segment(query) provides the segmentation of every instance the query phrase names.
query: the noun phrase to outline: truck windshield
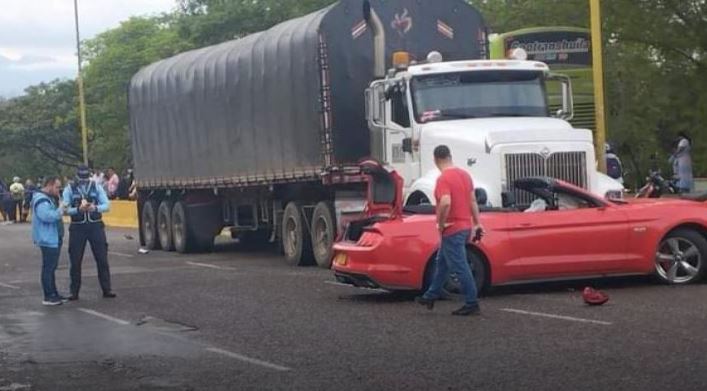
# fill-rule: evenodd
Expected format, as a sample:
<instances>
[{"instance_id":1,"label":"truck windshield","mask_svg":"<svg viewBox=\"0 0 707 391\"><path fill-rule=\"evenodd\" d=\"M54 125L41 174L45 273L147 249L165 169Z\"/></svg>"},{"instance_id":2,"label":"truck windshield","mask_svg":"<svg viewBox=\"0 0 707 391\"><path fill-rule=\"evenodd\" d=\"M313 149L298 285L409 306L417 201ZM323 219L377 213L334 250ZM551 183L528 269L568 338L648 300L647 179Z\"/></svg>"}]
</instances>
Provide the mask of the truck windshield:
<instances>
[{"instance_id":1,"label":"truck windshield","mask_svg":"<svg viewBox=\"0 0 707 391\"><path fill-rule=\"evenodd\" d=\"M545 117L549 116L543 73L531 71L469 71L465 72L428 75L413 78L411 84L417 121L421 123L458 119L500 117Z\"/></svg>"}]
</instances>

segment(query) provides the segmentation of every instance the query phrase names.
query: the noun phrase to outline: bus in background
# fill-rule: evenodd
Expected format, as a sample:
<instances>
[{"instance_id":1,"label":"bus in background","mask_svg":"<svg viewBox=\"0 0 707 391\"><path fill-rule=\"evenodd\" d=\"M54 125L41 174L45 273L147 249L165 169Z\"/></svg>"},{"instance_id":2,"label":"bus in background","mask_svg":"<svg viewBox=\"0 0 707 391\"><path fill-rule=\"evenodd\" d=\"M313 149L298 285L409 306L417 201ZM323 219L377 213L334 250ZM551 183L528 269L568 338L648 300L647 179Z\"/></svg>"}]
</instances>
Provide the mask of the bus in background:
<instances>
[{"instance_id":1,"label":"bus in background","mask_svg":"<svg viewBox=\"0 0 707 391\"><path fill-rule=\"evenodd\" d=\"M575 128L582 128L596 131L592 66L591 35L588 29L569 27L538 27L519 30L501 34L490 35L490 55L492 59L506 59L512 50L518 48L524 49L528 55L528 60L540 61L548 64L551 70L569 76L572 80L574 103L574 118L570 121ZM560 109L562 101L561 87L559 83L553 83L549 82L547 86L550 106L553 112Z\"/></svg>"}]
</instances>

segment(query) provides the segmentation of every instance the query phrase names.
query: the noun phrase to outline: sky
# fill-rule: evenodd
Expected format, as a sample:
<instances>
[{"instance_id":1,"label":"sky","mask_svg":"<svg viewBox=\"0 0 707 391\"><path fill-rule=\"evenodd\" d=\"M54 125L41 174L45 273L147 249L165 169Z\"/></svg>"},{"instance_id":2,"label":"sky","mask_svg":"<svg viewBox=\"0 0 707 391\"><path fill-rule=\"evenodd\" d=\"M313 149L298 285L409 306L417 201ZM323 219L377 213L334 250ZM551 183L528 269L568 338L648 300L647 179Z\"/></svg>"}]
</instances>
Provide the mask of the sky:
<instances>
[{"instance_id":1,"label":"sky","mask_svg":"<svg viewBox=\"0 0 707 391\"><path fill-rule=\"evenodd\" d=\"M0 97L11 97L21 94L27 86L59 78L73 78L77 71L73 0L0 0ZM79 0L79 13L82 39L91 38L99 33L116 26L131 16L153 15L172 10L175 6L175 0Z\"/></svg>"}]
</instances>

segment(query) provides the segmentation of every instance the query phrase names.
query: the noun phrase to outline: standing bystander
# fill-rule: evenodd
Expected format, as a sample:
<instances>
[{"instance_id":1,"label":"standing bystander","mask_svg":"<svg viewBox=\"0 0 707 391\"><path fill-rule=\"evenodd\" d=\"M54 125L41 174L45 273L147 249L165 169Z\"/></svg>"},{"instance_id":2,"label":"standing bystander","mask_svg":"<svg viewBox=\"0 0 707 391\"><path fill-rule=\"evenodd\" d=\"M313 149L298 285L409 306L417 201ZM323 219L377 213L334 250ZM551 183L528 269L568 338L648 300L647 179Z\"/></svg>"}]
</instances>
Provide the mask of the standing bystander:
<instances>
[{"instance_id":1,"label":"standing bystander","mask_svg":"<svg viewBox=\"0 0 707 391\"><path fill-rule=\"evenodd\" d=\"M673 154L670 158L670 163L673 165L674 175L677 182L677 187L681 193L689 193L694 191L694 182L691 152L693 147L691 138L685 132L680 132L676 144L675 150Z\"/></svg>"},{"instance_id":2,"label":"standing bystander","mask_svg":"<svg viewBox=\"0 0 707 391\"><path fill-rule=\"evenodd\" d=\"M24 198L24 187L21 182L21 178L14 176L12 185L10 185L10 192L12 204L11 203L10 217L11 222L17 222L21 221L22 213L22 205Z\"/></svg>"},{"instance_id":3,"label":"standing bystander","mask_svg":"<svg viewBox=\"0 0 707 391\"><path fill-rule=\"evenodd\" d=\"M64 189L63 196L64 203L69 206L68 214L71 218L69 245L71 288L70 300L78 300L82 276L82 265L86 244L89 243L97 266L98 277L104 298L115 298L116 296L111 289L111 281L108 260L108 245L105 232L105 227L102 221L102 214L108 212L110 207L110 202L103 188L92 181L89 169L85 166L79 166L77 173L76 180Z\"/></svg>"},{"instance_id":4,"label":"standing bystander","mask_svg":"<svg viewBox=\"0 0 707 391\"><path fill-rule=\"evenodd\" d=\"M450 150L447 146L438 146L434 151L434 157L435 163L441 174L436 183L435 196L437 203L437 224L441 239L441 244L438 252L435 272L430 287L423 295L416 298L417 303L433 309L435 301L440 299L443 295L443 288L450 275L450 271L456 275L460 281L465 298L465 305L452 313L453 315L466 316L480 314L480 307L478 303L476 284L466 256L466 247L472 233L479 237L484 232L480 223L479 208L476 200L472 178L467 172L462 169L454 167Z\"/></svg>"},{"instance_id":5,"label":"standing bystander","mask_svg":"<svg viewBox=\"0 0 707 391\"><path fill-rule=\"evenodd\" d=\"M41 191L35 192L32 201L32 232L34 244L40 248L42 255L42 262L41 283L43 290L44 298L42 303L48 306L61 305L66 299L58 294L55 279L55 274L60 256L64 231L62 219L66 207L58 201L61 193L61 182L58 177L49 177L45 182Z\"/></svg>"},{"instance_id":6,"label":"standing bystander","mask_svg":"<svg viewBox=\"0 0 707 391\"><path fill-rule=\"evenodd\" d=\"M30 214L31 206L32 199L34 194L37 189L33 181L28 179L25 184L24 189L25 191L23 203L22 220L25 223L28 219Z\"/></svg>"},{"instance_id":7,"label":"standing bystander","mask_svg":"<svg viewBox=\"0 0 707 391\"><path fill-rule=\"evenodd\" d=\"M118 196L118 192L120 184L120 178L116 172L113 168L109 168L106 173L107 181L107 194L110 200L115 200Z\"/></svg>"}]
</instances>

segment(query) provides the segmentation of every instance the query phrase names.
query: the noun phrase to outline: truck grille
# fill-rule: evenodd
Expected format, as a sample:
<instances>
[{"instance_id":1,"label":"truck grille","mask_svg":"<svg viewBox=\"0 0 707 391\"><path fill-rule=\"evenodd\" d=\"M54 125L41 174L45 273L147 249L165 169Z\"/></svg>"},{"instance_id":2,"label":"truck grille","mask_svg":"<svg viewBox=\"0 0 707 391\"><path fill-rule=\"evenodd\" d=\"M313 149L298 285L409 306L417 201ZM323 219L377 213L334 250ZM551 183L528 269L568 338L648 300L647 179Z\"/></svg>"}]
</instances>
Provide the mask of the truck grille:
<instances>
[{"instance_id":1,"label":"truck grille","mask_svg":"<svg viewBox=\"0 0 707 391\"><path fill-rule=\"evenodd\" d=\"M587 188L587 158L585 152L559 152L545 156L537 153L505 154L506 172L506 176L510 190L515 194L517 205L529 205L534 199L533 195L521 190L515 189L514 184L517 179L538 176L545 176L563 180L582 188Z\"/></svg>"}]
</instances>

